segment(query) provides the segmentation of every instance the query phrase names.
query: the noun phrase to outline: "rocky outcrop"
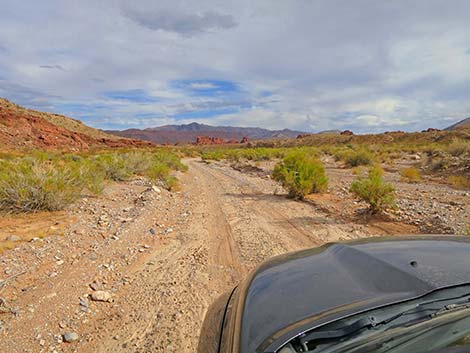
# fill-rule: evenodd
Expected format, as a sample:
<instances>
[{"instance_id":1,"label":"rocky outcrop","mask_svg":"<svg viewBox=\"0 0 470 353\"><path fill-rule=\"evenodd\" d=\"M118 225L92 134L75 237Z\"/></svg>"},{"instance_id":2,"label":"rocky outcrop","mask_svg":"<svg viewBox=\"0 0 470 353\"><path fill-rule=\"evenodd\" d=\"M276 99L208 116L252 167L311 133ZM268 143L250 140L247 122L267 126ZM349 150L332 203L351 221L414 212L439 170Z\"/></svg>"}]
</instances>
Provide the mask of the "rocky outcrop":
<instances>
[{"instance_id":1,"label":"rocky outcrop","mask_svg":"<svg viewBox=\"0 0 470 353\"><path fill-rule=\"evenodd\" d=\"M199 145L220 145L225 143L225 142L222 138L206 136L198 136L196 140L196 144Z\"/></svg>"},{"instance_id":2,"label":"rocky outcrop","mask_svg":"<svg viewBox=\"0 0 470 353\"><path fill-rule=\"evenodd\" d=\"M340 135L342 135L351 136L355 134L351 131L349 130L345 130L341 132Z\"/></svg>"},{"instance_id":3,"label":"rocky outcrop","mask_svg":"<svg viewBox=\"0 0 470 353\"><path fill-rule=\"evenodd\" d=\"M117 148L122 147L140 147L153 146L151 142L120 138L105 134L97 130L87 127L83 130L95 132L95 136L85 133L69 130L64 127L56 125L44 118L47 113L39 112L21 107L4 99L0 99L0 145L6 149L40 149L55 150L74 151L87 150L94 147L106 148L107 147ZM64 116L63 119L69 119Z\"/></svg>"}]
</instances>

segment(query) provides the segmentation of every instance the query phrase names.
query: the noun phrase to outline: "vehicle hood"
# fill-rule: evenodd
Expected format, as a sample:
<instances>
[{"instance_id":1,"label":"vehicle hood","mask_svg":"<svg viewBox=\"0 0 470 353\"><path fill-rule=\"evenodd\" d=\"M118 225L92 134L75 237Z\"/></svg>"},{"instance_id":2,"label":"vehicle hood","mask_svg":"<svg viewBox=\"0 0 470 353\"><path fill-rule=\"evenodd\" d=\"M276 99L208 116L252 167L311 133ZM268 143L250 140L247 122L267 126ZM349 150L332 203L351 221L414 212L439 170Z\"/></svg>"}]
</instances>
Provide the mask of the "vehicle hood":
<instances>
[{"instance_id":1,"label":"vehicle hood","mask_svg":"<svg viewBox=\"0 0 470 353\"><path fill-rule=\"evenodd\" d=\"M465 238L446 236L424 237L374 238L369 240L340 244L331 244L274 258L259 267L246 282L241 296L244 300L240 332L240 352L247 353L266 351L275 342L290 338L295 334L342 317L380 306L418 297L437 289L470 282L470 241Z\"/></svg>"}]
</instances>

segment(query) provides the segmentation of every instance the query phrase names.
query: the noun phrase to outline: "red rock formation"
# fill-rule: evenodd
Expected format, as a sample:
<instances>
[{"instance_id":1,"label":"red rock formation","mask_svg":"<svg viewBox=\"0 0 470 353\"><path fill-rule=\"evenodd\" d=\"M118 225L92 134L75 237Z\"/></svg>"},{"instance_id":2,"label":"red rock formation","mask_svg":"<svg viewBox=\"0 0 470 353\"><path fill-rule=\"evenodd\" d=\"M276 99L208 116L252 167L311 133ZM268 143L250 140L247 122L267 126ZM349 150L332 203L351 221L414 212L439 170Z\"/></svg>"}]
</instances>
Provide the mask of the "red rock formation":
<instances>
[{"instance_id":1,"label":"red rock formation","mask_svg":"<svg viewBox=\"0 0 470 353\"><path fill-rule=\"evenodd\" d=\"M432 128L428 128L428 129L421 131L424 132L436 132L441 131L440 129Z\"/></svg>"},{"instance_id":2,"label":"red rock formation","mask_svg":"<svg viewBox=\"0 0 470 353\"><path fill-rule=\"evenodd\" d=\"M151 146L154 144L144 141L110 137L108 138L96 138L85 133L75 132L54 124L41 117L42 113L27 109L21 107L0 98L0 146L9 149L24 149L35 148L51 150L78 151L83 150L87 150L92 147L140 147Z\"/></svg>"},{"instance_id":3,"label":"red rock formation","mask_svg":"<svg viewBox=\"0 0 470 353\"><path fill-rule=\"evenodd\" d=\"M344 135L351 136L355 134L353 132L349 130L345 130L344 132L343 130L340 134L340 135Z\"/></svg>"},{"instance_id":4,"label":"red rock formation","mask_svg":"<svg viewBox=\"0 0 470 353\"><path fill-rule=\"evenodd\" d=\"M298 139L301 139L309 136L311 134L299 134L299 136L298 134L296 138Z\"/></svg>"},{"instance_id":5,"label":"red rock formation","mask_svg":"<svg viewBox=\"0 0 470 353\"><path fill-rule=\"evenodd\" d=\"M224 140L224 139L218 137L202 136L198 136L196 140L196 144L199 145L220 145L226 143Z\"/></svg>"}]
</instances>

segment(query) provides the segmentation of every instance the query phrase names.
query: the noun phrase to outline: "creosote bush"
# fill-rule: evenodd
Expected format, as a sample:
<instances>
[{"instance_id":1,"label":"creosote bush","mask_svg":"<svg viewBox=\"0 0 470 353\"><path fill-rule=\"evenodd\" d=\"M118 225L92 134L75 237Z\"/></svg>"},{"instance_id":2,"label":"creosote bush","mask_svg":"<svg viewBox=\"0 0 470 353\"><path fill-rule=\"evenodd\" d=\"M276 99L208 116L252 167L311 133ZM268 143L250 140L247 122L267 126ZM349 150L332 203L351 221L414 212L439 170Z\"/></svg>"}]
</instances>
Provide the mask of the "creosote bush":
<instances>
[{"instance_id":1,"label":"creosote bush","mask_svg":"<svg viewBox=\"0 0 470 353\"><path fill-rule=\"evenodd\" d=\"M386 209L395 207L395 190L392 185L383 181L383 171L378 167L374 167L369 169L367 177L360 176L351 184L350 191L360 199L368 203L371 213L377 213Z\"/></svg>"},{"instance_id":2,"label":"creosote bush","mask_svg":"<svg viewBox=\"0 0 470 353\"><path fill-rule=\"evenodd\" d=\"M312 193L317 193L326 190L327 186L327 180L324 167L321 162L316 156L312 155L306 150L299 149L291 152L284 157L284 159L275 166L273 173L273 178L281 183L289 192L289 197L301 199L306 195Z\"/></svg>"}]
</instances>

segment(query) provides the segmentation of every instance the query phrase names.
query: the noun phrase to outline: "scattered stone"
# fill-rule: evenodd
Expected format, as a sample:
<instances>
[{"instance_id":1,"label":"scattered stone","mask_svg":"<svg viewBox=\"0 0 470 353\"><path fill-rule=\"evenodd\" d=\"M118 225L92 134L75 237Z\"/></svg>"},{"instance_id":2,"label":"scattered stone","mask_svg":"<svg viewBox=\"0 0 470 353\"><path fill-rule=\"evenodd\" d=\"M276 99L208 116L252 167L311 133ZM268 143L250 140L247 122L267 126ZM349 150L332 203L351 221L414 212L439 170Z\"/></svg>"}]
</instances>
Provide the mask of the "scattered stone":
<instances>
[{"instance_id":1,"label":"scattered stone","mask_svg":"<svg viewBox=\"0 0 470 353\"><path fill-rule=\"evenodd\" d=\"M6 300L4 298L0 297L0 313L11 313L12 311L10 307L7 304Z\"/></svg>"},{"instance_id":2,"label":"scattered stone","mask_svg":"<svg viewBox=\"0 0 470 353\"><path fill-rule=\"evenodd\" d=\"M159 194L161 193L161 189L154 185L153 184L152 189L153 191Z\"/></svg>"},{"instance_id":3,"label":"scattered stone","mask_svg":"<svg viewBox=\"0 0 470 353\"><path fill-rule=\"evenodd\" d=\"M63 339L64 341L69 343L77 341L79 338L78 334L75 332L67 332L63 334Z\"/></svg>"},{"instance_id":4,"label":"scattered stone","mask_svg":"<svg viewBox=\"0 0 470 353\"><path fill-rule=\"evenodd\" d=\"M170 228L165 229L164 234L168 234L172 232L173 232L173 228L169 227Z\"/></svg>"},{"instance_id":5,"label":"scattered stone","mask_svg":"<svg viewBox=\"0 0 470 353\"><path fill-rule=\"evenodd\" d=\"M22 240L22 238L16 235L11 235L7 237L6 240L9 241L18 242Z\"/></svg>"},{"instance_id":6,"label":"scattered stone","mask_svg":"<svg viewBox=\"0 0 470 353\"><path fill-rule=\"evenodd\" d=\"M108 302L112 302L112 295L110 292L106 291L96 291L91 294L91 299L94 301Z\"/></svg>"},{"instance_id":7,"label":"scattered stone","mask_svg":"<svg viewBox=\"0 0 470 353\"><path fill-rule=\"evenodd\" d=\"M95 281L90 284L90 288L94 290L95 291L99 290L100 288L100 286L98 282Z\"/></svg>"},{"instance_id":8,"label":"scattered stone","mask_svg":"<svg viewBox=\"0 0 470 353\"><path fill-rule=\"evenodd\" d=\"M79 306L80 304L80 310L84 312L87 312L89 309L89 303L87 299L85 298L80 297L80 301Z\"/></svg>"},{"instance_id":9,"label":"scattered stone","mask_svg":"<svg viewBox=\"0 0 470 353\"><path fill-rule=\"evenodd\" d=\"M156 233L155 229L151 228L150 230L149 228L149 233L153 235L157 234Z\"/></svg>"}]
</instances>

